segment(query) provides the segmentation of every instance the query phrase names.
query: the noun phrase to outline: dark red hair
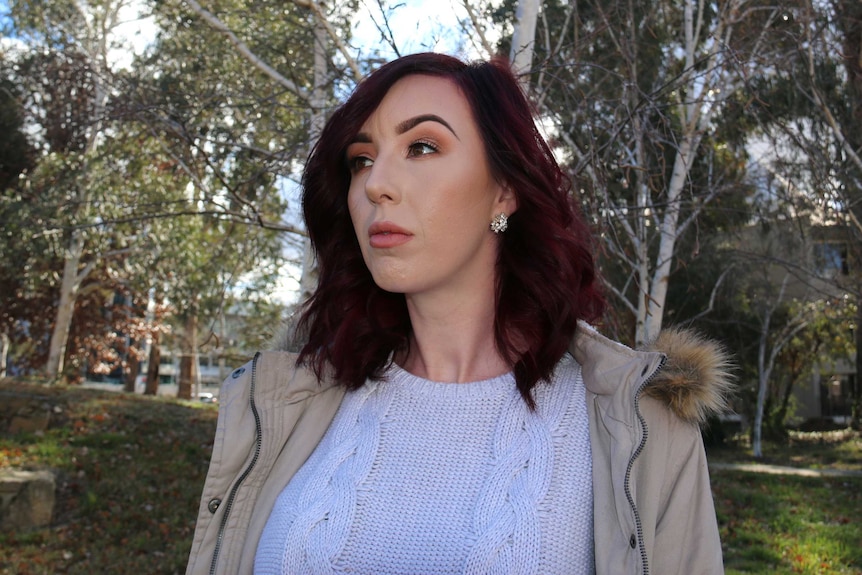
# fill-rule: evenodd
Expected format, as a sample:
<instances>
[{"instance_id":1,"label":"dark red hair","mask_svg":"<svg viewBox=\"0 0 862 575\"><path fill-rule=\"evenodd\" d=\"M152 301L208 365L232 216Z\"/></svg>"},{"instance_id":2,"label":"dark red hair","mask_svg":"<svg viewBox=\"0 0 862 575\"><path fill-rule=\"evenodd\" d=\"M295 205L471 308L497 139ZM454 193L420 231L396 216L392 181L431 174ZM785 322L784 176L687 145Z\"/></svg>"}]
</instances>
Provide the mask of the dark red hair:
<instances>
[{"instance_id":1,"label":"dark red hair","mask_svg":"<svg viewBox=\"0 0 862 575\"><path fill-rule=\"evenodd\" d=\"M317 289L305 305L298 327L306 340L297 363L310 365L320 379L328 364L336 381L352 389L381 376L394 352L407 349L411 327L404 296L377 288L364 262L348 210L347 197L350 179L345 149L394 84L405 76L417 74L444 77L456 84L468 102L483 139L492 174L514 192L518 206L501 238L497 268L495 340L499 352L513 367L517 387L528 405L534 406L531 390L540 380L548 380L574 336L578 319L592 321L601 315L605 303L597 289L589 229L580 216L569 193L569 184L535 125L531 107L505 60L468 64L443 54L425 53L406 56L386 64L362 80L348 100L332 114L308 160L302 181L304 214L310 240L317 254L320 274Z\"/></svg>"}]
</instances>

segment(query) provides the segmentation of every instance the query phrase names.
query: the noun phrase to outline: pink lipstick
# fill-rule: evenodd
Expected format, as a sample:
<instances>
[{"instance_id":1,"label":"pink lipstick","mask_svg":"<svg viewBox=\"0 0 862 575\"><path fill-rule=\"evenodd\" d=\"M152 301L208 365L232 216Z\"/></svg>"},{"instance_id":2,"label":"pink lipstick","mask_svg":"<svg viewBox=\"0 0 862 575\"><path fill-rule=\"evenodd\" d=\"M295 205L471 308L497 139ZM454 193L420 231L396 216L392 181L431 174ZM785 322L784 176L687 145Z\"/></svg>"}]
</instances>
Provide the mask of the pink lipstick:
<instances>
[{"instance_id":1,"label":"pink lipstick","mask_svg":"<svg viewBox=\"0 0 862 575\"><path fill-rule=\"evenodd\" d=\"M383 221L379 222L374 222L368 229L369 243L372 248L384 249L396 247L404 244L410 241L414 237L412 233L390 222Z\"/></svg>"}]
</instances>

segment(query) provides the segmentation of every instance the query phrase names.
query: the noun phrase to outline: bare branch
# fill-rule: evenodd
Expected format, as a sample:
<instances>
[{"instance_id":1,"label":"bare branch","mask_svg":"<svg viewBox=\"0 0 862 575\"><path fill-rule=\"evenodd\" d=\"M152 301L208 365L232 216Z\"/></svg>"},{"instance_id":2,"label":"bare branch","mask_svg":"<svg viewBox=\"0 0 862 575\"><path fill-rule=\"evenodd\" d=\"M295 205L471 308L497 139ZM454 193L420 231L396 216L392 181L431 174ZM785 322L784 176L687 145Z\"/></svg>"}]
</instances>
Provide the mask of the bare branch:
<instances>
[{"instance_id":1,"label":"bare branch","mask_svg":"<svg viewBox=\"0 0 862 575\"><path fill-rule=\"evenodd\" d=\"M124 218L103 219L96 223L88 223L74 226L70 229L78 230L118 224L166 219L175 217L202 216L216 217L228 222L246 225L252 225L271 230L293 234L302 237L307 237L307 233L304 229L288 224L270 221L260 217L251 217L226 210L208 210L193 209L147 214L138 214ZM45 235L53 230L46 230Z\"/></svg>"},{"instance_id":2,"label":"bare branch","mask_svg":"<svg viewBox=\"0 0 862 575\"><path fill-rule=\"evenodd\" d=\"M603 277L602 281L605 287L618 298L621 303L633 314L637 314L637 310L631 303L628 298L613 285Z\"/></svg>"},{"instance_id":3,"label":"bare branch","mask_svg":"<svg viewBox=\"0 0 862 575\"><path fill-rule=\"evenodd\" d=\"M478 17L476 14L473 6L469 0L462 0L462 4L466 11L474 29L479 37L481 46L488 57L492 55L496 52L485 35L484 28L479 21Z\"/></svg>"},{"instance_id":4,"label":"bare branch","mask_svg":"<svg viewBox=\"0 0 862 575\"><path fill-rule=\"evenodd\" d=\"M722 272L714 285L710 295L708 307L688 320L690 324L707 315L713 311L716 298L719 289L725 279L729 273L735 266L735 264L731 264Z\"/></svg>"},{"instance_id":5,"label":"bare branch","mask_svg":"<svg viewBox=\"0 0 862 575\"><path fill-rule=\"evenodd\" d=\"M304 89L285 77L254 54L248 46L243 42L216 16L202 7L196 0L184 0L187 4L213 28L227 37L228 39L247 60L269 77L306 102L310 100L310 94Z\"/></svg>"},{"instance_id":6,"label":"bare branch","mask_svg":"<svg viewBox=\"0 0 862 575\"><path fill-rule=\"evenodd\" d=\"M340 53L345 59L353 74L354 78L357 82L361 80L363 76L358 64L340 37L330 23L323 11L322 4L311 0L293 0L295 5L310 9L318 23L322 25Z\"/></svg>"}]
</instances>

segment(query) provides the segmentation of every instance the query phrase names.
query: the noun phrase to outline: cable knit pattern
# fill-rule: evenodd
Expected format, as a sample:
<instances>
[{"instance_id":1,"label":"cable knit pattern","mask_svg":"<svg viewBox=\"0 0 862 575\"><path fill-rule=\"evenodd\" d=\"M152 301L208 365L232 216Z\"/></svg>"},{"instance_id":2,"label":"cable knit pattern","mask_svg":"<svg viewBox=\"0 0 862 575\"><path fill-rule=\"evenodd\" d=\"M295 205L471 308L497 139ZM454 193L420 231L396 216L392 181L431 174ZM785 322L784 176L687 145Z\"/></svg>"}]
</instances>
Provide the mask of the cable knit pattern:
<instances>
[{"instance_id":1,"label":"cable knit pattern","mask_svg":"<svg viewBox=\"0 0 862 575\"><path fill-rule=\"evenodd\" d=\"M357 392L356 401L348 402L339 417L333 423L328 457L324 459L317 473L320 480L309 484L314 489L306 489L296 503L296 508L303 511L294 518L286 537L288 541L303 542L299 545L287 547L282 562L282 571L290 574L292 565L307 565L311 573L334 573L332 563L343 548L354 518L358 485L365 479L374 461L378 448L382 414L386 412L389 394L374 394L377 384L371 383Z\"/></svg>"},{"instance_id":2,"label":"cable knit pattern","mask_svg":"<svg viewBox=\"0 0 862 575\"><path fill-rule=\"evenodd\" d=\"M474 546L467 560L466 572L479 574L492 573L516 573L526 575L538 572L541 547L540 504L547 493L550 485L554 457L552 432L558 430L560 421L569 403L573 385L561 385L559 391L537 403L537 413L522 408L523 402L519 394L513 394L504 409L504 413L517 413L519 417L501 418L495 433L493 452L494 466L476 504L473 525L475 532L482 534Z\"/></svg>"},{"instance_id":3,"label":"cable knit pattern","mask_svg":"<svg viewBox=\"0 0 862 575\"><path fill-rule=\"evenodd\" d=\"M553 384L540 384L535 391L538 410L531 413L520 397L511 374L484 381L465 384L438 383L420 379L395 366L387 372L386 380L347 394L336 417L316 450L279 496L262 536L255 560L255 574L324 573L412 574L593 573L591 464L585 394L578 364L568 355L558 365Z\"/></svg>"}]
</instances>

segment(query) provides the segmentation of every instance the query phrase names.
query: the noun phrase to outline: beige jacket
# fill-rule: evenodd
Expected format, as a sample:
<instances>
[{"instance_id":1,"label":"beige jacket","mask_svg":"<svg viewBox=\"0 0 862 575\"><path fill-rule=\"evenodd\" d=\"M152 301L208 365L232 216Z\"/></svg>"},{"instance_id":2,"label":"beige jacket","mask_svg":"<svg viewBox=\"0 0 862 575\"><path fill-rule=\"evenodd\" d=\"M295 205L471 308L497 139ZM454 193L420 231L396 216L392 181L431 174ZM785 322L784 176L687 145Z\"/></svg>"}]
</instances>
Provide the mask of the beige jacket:
<instances>
[{"instance_id":1,"label":"beige jacket","mask_svg":"<svg viewBox=\"0 0 862 575\"><path fill-rule=\"evenodd\" d=\"M598 575L687 575L723 573L722 556L704 452L698 425L711 412L722 409L730 384L726 356L714 345L686 332L665 332L652 347L658 351L635 351L605 338L587 326L581 325L570 351L582 366L587 391L593 464L595 555ZM319 384L311 372L294 367L296 355L286 352L265 352L227 378L221 390L219 417L211 462L203 491L187 574L251 574L258 541L276 498L318 444L340 405L345 390L326 381Z\"/></svg>"}]
</instances>

